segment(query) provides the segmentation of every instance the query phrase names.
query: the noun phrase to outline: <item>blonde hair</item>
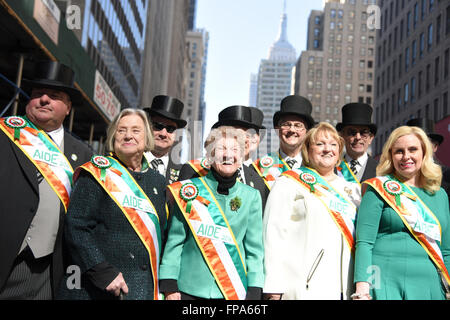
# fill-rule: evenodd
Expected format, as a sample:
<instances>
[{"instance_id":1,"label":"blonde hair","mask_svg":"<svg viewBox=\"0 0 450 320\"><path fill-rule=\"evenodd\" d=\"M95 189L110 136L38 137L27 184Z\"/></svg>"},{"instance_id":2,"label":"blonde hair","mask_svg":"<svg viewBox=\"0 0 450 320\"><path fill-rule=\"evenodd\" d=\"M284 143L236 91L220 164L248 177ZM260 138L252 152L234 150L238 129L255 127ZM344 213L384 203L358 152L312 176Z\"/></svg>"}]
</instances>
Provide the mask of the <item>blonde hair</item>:
<instances>
[{"instance_id":1,"label":"blonde hair","mask_svg":"<svg viewBox=\"0 0 450 320\"><path fill-rule=\"evenodd\" d=\"M306 136L301 148L302 160L302 165L312 167L312 163L310 162L309 155L308 151L310 146L316 142L319 134L324 134L329 136L337 141L339 146L339 156L336 165L337 167L341 161L343 154L344 145L345 143L343 138L339 134L335 128L330 124L326 122L321 122L307 132Z\"/></svg>"},{"instance_id":2,"label":"blonde hair","mask_svg":"<svg viewBox=\"0 0 450 320\"><path fill-rule=\"evenodd\" d=\"M245 155L245 150L248 144L248 140L246 134L242 129L238 129L234 127L230 126L223 126L216 128L212 129L205 141L204 146L206 150L206 157L211 164L214 156L215 152L216 143L222 138L232 138L236 140L239 146L240 151L241 155L241 163Z\"/></svg>"},{"instance_id":3,"label":"blonde hair","mask_svg":"<svg viewBox=\"0 0 450 320\"><path fill-rule=\"evenodd\" d=\"M154 140L152 130L146 114L143 110L130 108L126 108L121 111L108 126L106 142L105 141L106 152L114 152L114 148L115 136L114 138L119 123L122 118L129 115L138 115L142 119L144 123L145 139L145 147L144 152L150 151L154 146Z\"/></svg>"},{"instance_id":4,"label":"blonde hair","mask_svg":"<svg viewBox=\"0 0 450 320\"><path fill-rule=\"evenodd\" d=\"M423 154L422 164L419 172L420 176L420 180L423 184L423 188L431 193L437 192L440 188L442 177L442 171L439 165L436 164L433 159L433 149L430 140L424 131L420 127L401 126L393 131L384 145L380 161L376 169L377 176L382 176L395 173L395 168L392 159L392 147L399 138L406 135L415 135L420 140Z\"/></svg>"}]
</instances>

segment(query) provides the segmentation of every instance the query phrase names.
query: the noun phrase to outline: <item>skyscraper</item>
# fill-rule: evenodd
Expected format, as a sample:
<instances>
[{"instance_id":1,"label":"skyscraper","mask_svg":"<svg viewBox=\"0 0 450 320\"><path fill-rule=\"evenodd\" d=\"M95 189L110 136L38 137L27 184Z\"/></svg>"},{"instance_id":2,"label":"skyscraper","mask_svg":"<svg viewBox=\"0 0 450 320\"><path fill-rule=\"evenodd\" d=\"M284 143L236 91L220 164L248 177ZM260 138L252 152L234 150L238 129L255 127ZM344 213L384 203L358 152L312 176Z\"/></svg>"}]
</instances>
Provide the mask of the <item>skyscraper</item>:
<instances>
[{"instance_id":1,"label":"skyscraper","mask_svg":"<svg viewBox=\"0 0 450 320\"><path fill-rule=\"evenodd\" d=\"M278 36L274 43L270 46L268 57L260 62L257 81L257 95L256 106L262 110L264 114L264 120L263 124L268 130L273 127L272 119L275 112L279 110L281 100L286 96L290 94L291 89L292 69L295 64L297 58L295 48L289 42L287 38L287 21L286 6L285 4L281 18ZM270 130L267 135L267 147L270 150L278 146L272 146L271 142L272 138Z\"/></svg>"},{"instance_id":2,"label":"skyscraper","mask_svg":"<svg viewBox=\"0 0 450 320\"><path fill-rule=\"evenodd\" d=\"M313 10L308 20L308 31L307 50L302 52L296 64L295 73L294 93L307 97L313 103L313 117L317 122L326 121L335 125L341 118L341 107L347 103L358 102L373 103L374 61L376 32L367 25L368 18L367 7L372 4L376 4L376 0L327 0L323 11Z\"/></svg>"},{"instance_id":3,"label":"skyscraper","mask_svg":"<svg viewBox=\"0 0 450 320\"><path fill-rule=\"evenodd\" d=\"M378 134L374 142L376 154L380 154L384 144L393 129L404 124L411 118L422 117L433 119L439 132L448 139L448 127L450 123L449 95L450 89L450 1L419 0L415 1L403 1L385 0L380 3L381 13L381 23L380 28L377 32L377 49L375 99L375 119L378 126ZM438 157L446 164L450 165L449 148L450 144L444 142L439 149Z\"/></svg>"}]
</instances>

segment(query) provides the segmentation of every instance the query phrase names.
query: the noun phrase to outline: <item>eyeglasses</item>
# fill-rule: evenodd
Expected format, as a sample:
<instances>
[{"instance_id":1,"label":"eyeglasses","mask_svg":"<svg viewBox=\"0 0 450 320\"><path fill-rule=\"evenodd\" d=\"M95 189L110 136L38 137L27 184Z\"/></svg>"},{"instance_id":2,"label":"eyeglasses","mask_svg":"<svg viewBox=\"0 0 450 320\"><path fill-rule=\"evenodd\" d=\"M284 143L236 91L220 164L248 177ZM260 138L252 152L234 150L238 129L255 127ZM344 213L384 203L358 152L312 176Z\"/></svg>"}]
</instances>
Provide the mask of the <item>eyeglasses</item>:
<instances>
[{"instance_id":1,"label":"eyeglasses","mask_svg":"<svg viewBox=\"0 0 450 320\"><path fill-rule=\"evenodd\" d=\"M280 125L280 127L281 129L286 130L290 129L292 126L295 131L301 131L306 130L306 128L303 123L299 122L293 123L289 122L285 122Z\"/></svg>"},{"instance_id":2,"label":"eyeglasses","mask_svg":"<svg viewBox=\"0 0 450 320\"><path fill-rule=\"evenodd\" d=\"M359 133L361 137L366 138L370 136L371 132L370 130L366 128L364 129L358 129L350 128L345 131L345 134L348 136L355 136Z\"/></svg>"},{"instance_id":3,"label":"eyeglasses","mask_svg":"<svg viewBox=\"0 0 450 320\"><path fill-rule=\"evenodd\" d=\"M164 129L165 128L168 133L173 133L177 128L178 127L163 124L158 122L152 122L152 126L155 131L160 131Z\"/></svg>"}]
</instances>

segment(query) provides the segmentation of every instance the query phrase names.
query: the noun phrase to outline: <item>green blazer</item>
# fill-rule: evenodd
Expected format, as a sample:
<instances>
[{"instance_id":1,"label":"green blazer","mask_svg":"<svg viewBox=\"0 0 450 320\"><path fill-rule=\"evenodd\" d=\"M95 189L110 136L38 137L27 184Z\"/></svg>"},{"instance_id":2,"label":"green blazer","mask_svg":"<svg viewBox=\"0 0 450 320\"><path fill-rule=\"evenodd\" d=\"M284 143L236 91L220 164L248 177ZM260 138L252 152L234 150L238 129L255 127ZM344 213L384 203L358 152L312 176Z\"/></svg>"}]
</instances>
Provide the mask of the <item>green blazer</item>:
<instances>
[{"instance_id":1,"label":"green blazer","mask_svg":"<svg viewBox=\"0 0 450 320\"><path fill-rule=\"evenodd\" d=\"M218 184L211 172L203 178L213 192L227 219L236 239L246 267L248 287L257 287L262 288L264 283L263 264L262 219L262 203L260 193L255 189L239 182L229 189L229 195L223 195L216 192ZM177 282L178 290L187 294L206 299L223 299L224 297L207 265L197 244L178 206L175 203L172 207L167 240L160 268L160 280L171 279ZM230 201L238 195L242 201L241 207L236 211L230 210Z\"/></svg>"}]
</instances>

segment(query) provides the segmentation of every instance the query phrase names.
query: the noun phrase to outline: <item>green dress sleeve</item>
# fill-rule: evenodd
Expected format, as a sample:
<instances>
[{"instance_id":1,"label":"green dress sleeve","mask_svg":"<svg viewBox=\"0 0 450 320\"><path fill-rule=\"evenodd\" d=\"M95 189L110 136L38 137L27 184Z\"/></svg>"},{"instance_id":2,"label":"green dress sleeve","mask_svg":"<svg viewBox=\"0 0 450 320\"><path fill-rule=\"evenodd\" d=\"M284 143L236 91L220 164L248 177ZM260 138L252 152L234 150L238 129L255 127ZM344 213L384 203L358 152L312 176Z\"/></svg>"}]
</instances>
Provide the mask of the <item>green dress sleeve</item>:
<instances>
[{"instance_id":1,"label":"green dress sleeve","mask_svg":"<svg viewBox=\"0 0 450 320\"><path fill-rule=\"evenodd\" d=\"M172 208L171 217L169 220L168 233L160 268L160 280L169 279L178 280L181 266L181 258L184 245L187 235L188 227L182 214L178 206L175 203Z\"/></svg>"},{"instance_id":2,"label":"green dress sleeve","mask_svg":"<svg viewBox=\"0 0 450 320\"><path fill-rule=\"evenodd\" d=\"M354 282L370 282L370 276L373 274L369 267L372 266L372 250L377 237L382 213L384 205L384 202L375 190L369 185L363 197L358 211L356 225L356 242L355 263Z\"/></svg>"},{"instance_id":3,"label":"green dress sleeve","mask_svg":"<svg viewBox=\"0 0 450 320\"><path fill-rule=\"evenodd\" d=\"M264 282L263 259L264 255L262 231L262 201L259 192L253 192L254 196L251 203L253 204L249 213L248 220L247 229L243 243L246 259L245 257L247 268L247 279L249 287L256 287L263 288Z\"/></svg>"}]
</instances>

